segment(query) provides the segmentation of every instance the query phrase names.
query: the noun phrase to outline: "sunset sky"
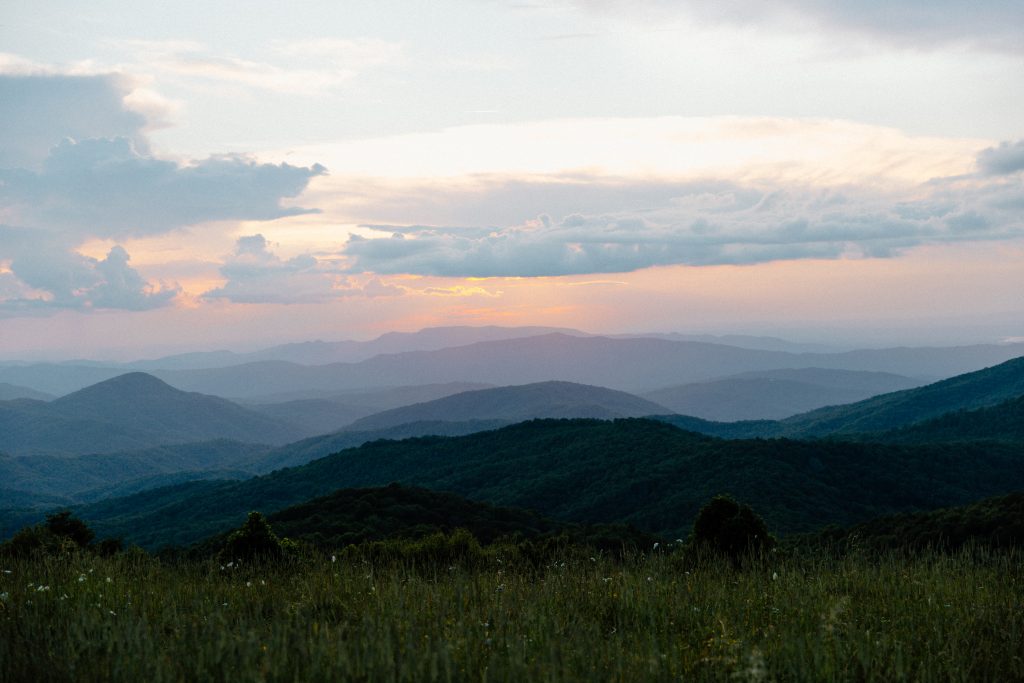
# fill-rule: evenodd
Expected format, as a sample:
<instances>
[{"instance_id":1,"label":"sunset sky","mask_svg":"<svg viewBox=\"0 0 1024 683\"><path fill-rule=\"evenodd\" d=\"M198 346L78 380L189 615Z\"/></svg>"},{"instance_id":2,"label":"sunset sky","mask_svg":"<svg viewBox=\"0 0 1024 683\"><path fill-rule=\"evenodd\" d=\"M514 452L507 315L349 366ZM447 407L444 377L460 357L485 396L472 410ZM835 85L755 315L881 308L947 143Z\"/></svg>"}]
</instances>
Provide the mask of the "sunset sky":
<instances>
[{"instance_id":1,"label":"sunset sky","mask_svg":"<svg viewBox=\"0 0 1024 683\"><path fill-rule=\"evenodd\" d=\"M842 345L945 344L1024 338L1024 8L1020 1L734 0L334 2L93 2L6 0L0 14L0 359L74 357L129 359L185 350L259 348L287 341L353 339L436 325L556 325L601 332L747 333Z\"/></svg>"}]
</instances>

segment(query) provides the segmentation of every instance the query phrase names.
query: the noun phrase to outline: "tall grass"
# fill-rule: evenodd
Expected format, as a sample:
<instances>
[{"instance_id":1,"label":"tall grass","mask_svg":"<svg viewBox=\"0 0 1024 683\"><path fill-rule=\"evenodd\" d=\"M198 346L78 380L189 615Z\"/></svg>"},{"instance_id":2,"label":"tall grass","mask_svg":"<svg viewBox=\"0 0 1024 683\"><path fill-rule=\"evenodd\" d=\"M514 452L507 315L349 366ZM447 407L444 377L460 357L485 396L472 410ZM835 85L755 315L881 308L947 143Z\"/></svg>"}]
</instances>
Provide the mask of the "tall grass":
<instances>
[{"instance_id":1,"label":"tall grass","mask_svg":"<svg viewBox=\"0 0 1024 683\"><path fill-rule=\"evenodd\" d=\"M28 560L0 560L0 681L502 681L1024 681L1024 574L1020 557L935 556L912 559L780 559L743 572L710 560L689 565L662 554L619 562L573 555L537 570L491 556L483 567L423 566L309 558L280 567L195 563L167 567L146 556L129 554L107 559L84 555Z\"/></svg>"}]
</instances>

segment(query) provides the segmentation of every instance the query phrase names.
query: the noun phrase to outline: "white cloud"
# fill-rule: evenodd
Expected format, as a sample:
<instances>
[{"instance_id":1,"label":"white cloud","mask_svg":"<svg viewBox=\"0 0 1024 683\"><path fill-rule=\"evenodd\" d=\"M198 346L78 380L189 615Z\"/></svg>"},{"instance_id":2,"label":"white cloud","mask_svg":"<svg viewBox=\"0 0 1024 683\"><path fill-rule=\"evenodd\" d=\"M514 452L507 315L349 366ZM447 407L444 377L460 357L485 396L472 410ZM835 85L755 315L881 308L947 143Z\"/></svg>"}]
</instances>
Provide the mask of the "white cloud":
<instances>
[{"instance_id":1,"label":"white cloud","mask_svg":"<svg viewBox=\"0 0 1024 683\"><path fill-rule=\"evenodd\" d=\"M591 192L582 192L572 183L513 181L514 195L501 183L462 198L455 190L444 198L456 205L485 206L492 203L500 214L511 195L518 198L517 206L535 208L545 201L558 208L536 219L493 227L472 227L368 225L371 237L355 234L343 249L354 272L399 273L453 277L548 276L635 271L652 266L742 264L805 258L825 259L893 256L920 245L1024 238L1024 180L1017 176L992 179L979 175L965 175L887 191L850 185L827 188L779 182L748 184L714 181L676 183L593 179ZM602 195L601 189L610 193L588 206L588 198ZM389 237L374 238L372 233L387 233Z\"/></svg>"},{"instance_id":2,"label":"white cloud","mask_svg":"<svg viewBox=\"0 0 1024 683\"><path fill-rule=\"evenodd\" d=\"M298 41L273 41L260 60L216 52L199 43L191 41L129 41L125 44L138 55L139 68L158 71L164 74L237 85L252 89L286 94L311 96L341 87L367 70L396 62L401 59L403 51L401 44L375 39L340 39L321 38Z\"/></svg>"},{"instance_id":3,"label":"white cloud","mask_svg":"<svg viewBox=\"0 0 1024 683\"><path fill-rule=\"evenodd\" d=\"M53 244L42 247L36 240L8 240L9 270L0 275L0 315L22 312L40 312L62 309L116 309L142 311L169 305L180 292L178 286L148 283L129 263L130 256L121 246L114 246L103 259L91 258ZM0 230L0 237L10 237Z\"/></svg>"},{"instance_id":4,"label":"white cloud","mask_svg":"<svg viewBox=\"0 0 1024 683\"><path fill-rule=\"evenodd\" d=\"M203 294L205 299L226 299L236 303L254 304L259 303L285 304L320 303L352 296L394 296L404 292L401 288L386 284L374 277L362 285L346 274L336 261L303 254L285 260L271 252L262 234L239 237L234 253L221 265L221 272L227 280L223 285Z\"/></svg>"},{"instance_id":5,"label":"white cloud","mask_svg":"<svg viewBox=\"0 0 1024 683\"><path fill-rule=\"evenodd\" d=\"M161 112L160 99L147 92L133 99L138 81L116 74L62 74L23 68L20 75L0 74L0 209L0 262L5 263L0 291L0 309L3 313L98 308L141 310L169 305L180 291L176 284L152 283L130 265L128 252L116 242L102 260L84 255L76 249L90 241L119 241L134 237L160 235L198 224L237 220L266 221L313 211L309 209L282 206L282 200L300 195L310 179L325 172L324 168L261 163L242 155L223 155L190 162L173 161L152 155L145 132L156 124L144 114Z\"/></svg>"},{"instance_id":6,"label":"white cloud","mask_svg":"<svg viewBox=\"0 0 1024 683\"><path fill-rule=\"evenodd\" d=\"M701 21L739 25L771 25L785 29L809 31L824 28L834 32L859 34L902 47L930 48L947 45L964 45L994 51L1020 53L1024 50L1019 28L1024 24L1024 5L1016 0L978 0L974 2L950 0L778 0L771 2L752 0L642 0L625 3L614 0L577 0L573 3L594 10L615 9L629 12L631 16L662 20L668 15L682 13Z\"/></svg>"}]
</instances>

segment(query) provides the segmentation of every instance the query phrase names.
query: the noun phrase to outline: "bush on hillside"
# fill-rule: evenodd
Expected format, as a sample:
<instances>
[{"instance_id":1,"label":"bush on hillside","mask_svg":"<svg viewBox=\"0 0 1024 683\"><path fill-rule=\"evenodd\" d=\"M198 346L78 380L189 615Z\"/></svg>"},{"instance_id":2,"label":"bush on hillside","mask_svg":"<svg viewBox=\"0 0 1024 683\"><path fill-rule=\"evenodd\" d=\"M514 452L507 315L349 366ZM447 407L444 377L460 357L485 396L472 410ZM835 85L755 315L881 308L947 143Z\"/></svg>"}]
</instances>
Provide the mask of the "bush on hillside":
<instances>
[{"instance_id":1,"label":"bush on hillside","mask_svg":"<svg viewBox=\"0 0 1024 683\"><path fill-rule=\"evenodd\" d=\"M742 505L729 496L719 495L708 502L700 511L694 523L692 541L696 548L729 558L737 566L746 558L752 557L771 549L775 546L775 540L770 534L764 521L747 505Z\"/></svg>"}]
</instances>

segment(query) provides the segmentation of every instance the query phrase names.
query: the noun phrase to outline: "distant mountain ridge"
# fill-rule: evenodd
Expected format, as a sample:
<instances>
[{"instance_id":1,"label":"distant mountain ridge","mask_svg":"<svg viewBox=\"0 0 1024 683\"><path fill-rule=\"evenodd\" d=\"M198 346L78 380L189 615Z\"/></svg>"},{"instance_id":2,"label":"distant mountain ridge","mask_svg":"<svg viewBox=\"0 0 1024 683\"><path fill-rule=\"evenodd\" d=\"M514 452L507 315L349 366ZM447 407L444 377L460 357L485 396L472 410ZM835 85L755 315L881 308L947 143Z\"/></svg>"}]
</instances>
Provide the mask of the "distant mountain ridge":
<instances>
[{"instance_id":1,"label":"distant mountain ridge","mask_svg":"<svg viewBox=\"0 0 1024 683\"><path fill-rule=\"evenodd\" d=\"M947 377L992 365L1024 354L1024 344L981 345L945 348L907 348L863 350L838 353L794 353L786 351L753 349L694 341L675 341L654 337L609 338L570 331L529 336L536 329L520 328L521 337L482 341L437 349L381 354L356 362L304 365L282 360L270 360L205 369L153 369L149 372L179 389L263 403L271 397L316 398L391 386L464 382L501 386L554 380L575 382L640 393L670 386L710 380L744 372L813 367L832 369L895 373L916 378ZM57 395L124 373L120 368L89 364L0 365L0 380ZM489 334L506 337L514 334L506 328L494 328Z\"/></svg>"},{"instance_id":2,"label":"distant mountain ridge","mask_svg":"<svg viewBox=\"0 0 1024 683\"><path fill-rule=\"evenodd\" d=\"M723 378L662 389L645 393L643 397L666 406L677 413L715 421L782 419L824 406L851 403L877 395L919 386L925 382L902 376L886 373L815 368L801 368L748 372Z\"/></svg>"},{"instance_id":3,"label":"distant mountain ridge","mask_svg":"<svg viewBox=\"0 0 1024 683\"><path fill-rule=\"evenodd\" d=\"M1024 355L993 366L916 388L876 396L853 404L821 408L778 421L712 422L688 416L666 416L664 420L681 428L710 435L728 438L779 437L799 438L879 433L906 427L953 412L988 407L1024 395Z\"/></svg>"},{"instance_id":4,"label":"distant mountain ridge","mask_svg":"<svg viewBox=\"0 0 1024 683\"><path fill-rule=\"evenodd\" d=\"M350 430L369 430L390 428L409 423L451 420L455 417L458 421L479 420L500 420L512 423L537 418L585 418L608 419L653 415L665 412L665 407L634 395L601 387L558 381L550 381L521 385L515 385L465 392L427 402L401 407L359 419L350 425Z\"/></svg>"},{"instance_id":5,"label":"distant mountain ridge","mask_svg":"<svg viewBox=\"0 0 1024 683\"><path fill-rule=\"evenodd\" d=\"M50 402L24 400L0 403L0 450L15 454L36 452L97 453L224 438L255 443L283 444L301 438L302 432L289 425L258 414L218 397L180 391L152 376L142 373L127 373L91 386Z\"/></svg>"},{"instance_id":6,"label":"distant mountain ridge","mask_svg":"<svg viewBox=\"0 0 1024 683\"><path fill-rule=\"evenodd\" d=\"M19 399L28 399L40 401L49 401L56 397L51 394L41 392L31 388L0 382L0 401L7 401Z\"/></svg>"}]
</instances>

